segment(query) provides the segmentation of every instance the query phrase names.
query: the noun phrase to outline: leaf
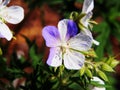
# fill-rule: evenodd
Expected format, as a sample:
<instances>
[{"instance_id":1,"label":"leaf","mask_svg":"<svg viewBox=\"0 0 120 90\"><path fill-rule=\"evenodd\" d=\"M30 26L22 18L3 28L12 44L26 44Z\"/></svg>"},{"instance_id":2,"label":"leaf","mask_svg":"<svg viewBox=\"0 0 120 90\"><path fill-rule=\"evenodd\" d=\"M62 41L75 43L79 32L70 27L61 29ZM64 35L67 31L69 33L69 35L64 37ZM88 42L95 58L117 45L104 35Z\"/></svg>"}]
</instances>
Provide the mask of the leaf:
<instances>
[{"instance_id":1,"label":"leaf","mask_svg":"<svg viewBox=\"0 0 120 90\"><path fill-rule=\"evenodd\" d=\"M108 41L109 41L110 29L108 24L106 23L108 22L104 22L100 23L100 24L95 26L93 29L98 33L99 33L98 37L95 39L100 42L100 44L96 49L96 53L98 56L100 60L104 55L105 47L106 46Z\"/></svg>"}]
</instances>

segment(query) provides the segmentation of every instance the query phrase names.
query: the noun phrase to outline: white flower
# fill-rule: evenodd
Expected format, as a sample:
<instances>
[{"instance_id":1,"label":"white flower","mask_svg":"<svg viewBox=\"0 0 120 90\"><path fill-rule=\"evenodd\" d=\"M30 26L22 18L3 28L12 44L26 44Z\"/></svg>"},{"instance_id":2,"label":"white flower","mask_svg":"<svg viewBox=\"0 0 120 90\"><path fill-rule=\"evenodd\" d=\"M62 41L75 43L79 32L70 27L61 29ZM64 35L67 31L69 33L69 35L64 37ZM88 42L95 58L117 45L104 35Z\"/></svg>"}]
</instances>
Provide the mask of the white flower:
<instances>
[{"instance_id":1,"label":"white flower","mask_svg":"<svg viewBox=\"0 0 120 90\"><path fill-rule=\"evenodd\" d=\"M7 40L11 40L13 36L12 33L6 24L3 23L7 22L13 24L17 24L21 22L23 20L24 16L24 11L22 7L18 6L13 6L7 7L6 5L11 1L9 0L3 0L5 1L1 0L0 1L0 37L2 38L6 38Z\"/></svg>"},{"instance_id":2,"label":"white flower","mask_svg":"<svg viewBox=\"0 0 120 90\"><path fill-rule=\"evenodd\" d=\"M85 14L85 16L81 18L80 23L85 27L81 28L83 33L85 33L85 34L90 36L93 40L93 43L97 45L99 45L99 42L93 39L92 34L89 29L89 27L92 27L90 23L90 19L91 19L93 13L92 12L92 11L94 7L94 1L92 0L85 0L83 4L82 13L83 14Z\"/></svg>"},{"instance_id":3,"label":"white flower","mask_svg":"<svg viewBox=\"0 0 120 90\"><path fill-rule=\"evenodd\" d=\"M43 29L42 34L46 42L46 44L49 48L50 46L50 52L47 62L47 64L54 67L58 67L58 66L62 65L62 59L64 64L67 69L75 69L75 70L79 69L83 66L85 59L85 57L83 53L81 53L90 49L92 45L92 39L88 36L82 33L77 34L78 30L77 26L76 26L75 22L74 22L71 20L64 19L62 20L58 23L58 29L54 26L47 26Z\"/></svg>"},{"instance_id":4,"label":"white flower","mask_svg":"<svg viewBox=\"0 0 120 90\"><path fill-rule=\"evenodd\" d=\"M94 78L90 80L93 81L94 81L98 83L99 84L104 85L105 84L104 81L97 77L92 77ZM91 85L89 87L90 90L105 90L105 87L98 87Z\"/></svg>"}]
</instances>

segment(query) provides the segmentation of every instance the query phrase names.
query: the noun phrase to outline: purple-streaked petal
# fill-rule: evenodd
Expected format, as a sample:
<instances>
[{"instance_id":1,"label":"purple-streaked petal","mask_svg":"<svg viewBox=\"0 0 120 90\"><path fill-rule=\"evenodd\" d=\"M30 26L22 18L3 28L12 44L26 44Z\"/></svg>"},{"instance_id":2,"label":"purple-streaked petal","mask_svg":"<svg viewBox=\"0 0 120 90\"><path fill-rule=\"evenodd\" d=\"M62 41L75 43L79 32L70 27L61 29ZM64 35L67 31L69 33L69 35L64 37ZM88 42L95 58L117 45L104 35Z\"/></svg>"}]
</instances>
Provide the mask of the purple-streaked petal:
<instances>
[{"instance_id":1,"label":"purple-streaked petal","mask_svg":"<svg viewBox=\"0 0 120 90\"><path fill-rule=\"evenodd\" d=\"M91 34L90 30L84 29L86 30L82 31L82 33L89 36L90 38L91 36L92 41L95 45L99 45L99 42L93 39L92 32Z\"/></svg>"},{"instance_id":2,"label":"purple-streaked petal","mask_svg":"<svg viewBox=\"0 0 120 90\"><path fill-rule=\"evenodd\" d=\"M82 13L86 13L87 15L87 13L92 11L94 7L94 1L92 0L84 0L82 11Z\"/></svg>"},{"instance_id":3,"label":"purple-streaked petal","mask_svg":"<svg viewBox=\"0 0 120 90\"><path fill-rule=\"evenodd\" d=\"M1 11L2 13L2 18L3 18L9 23L13 24L17 24L21 22L23 20L24 16L24 11L22 7L18 6L9 6L11 7L7 7Z\"/></svg>"},{"instance_id":4,"label":"purple-streaked petal","mask_svg":"<svg viewBox=\"0 0 120 90\"><path fill-rule=\"evenodd\" d=\"M73 20L68 20L67 31L67 36L71 37L75 36L78 32L78 28L76 24Z\"/></svg>"},{"instance_id":5,"label":"purple-streaked petal","mask_svg":"<svg viewBox=\"0 0 120 90\"><path fill-rule=\"evenodd\" d=\"M5 6L10 3L10 0L4 0L2 4L4 6ZM1 0L1 1L2 1L3 0Z\"/></svg>"},{"instance_id":6,"label":"purple-streaked petal","mask_svg":"<svg viewBox=\"0 0 120 90\"><path fill-rule=\"evenodd\" d=\"M64 55L64 64L67 69L71 69L76 70L81 69L81 68L83 65L85 60L85 56L79 52L74 51L70 51L68 49Z\"/></svg>"},{"instance_id":7,"label":"purple-streaked petal","mask_svg":"<svg viewBox=\"0 0 120 90\"><path fill-rule=\"evenodd\" d=\"M50 48L50 53L48 58L47 63L49 66L57 67L61 65L62 63L62 52L60 48L58 47L54 48Z\"/></svg>"},{"instance_id":8,"label":"purple-streaked petal","mask_svg":"<svg viewBox=\"0 0 120 90\"><path fill-rule=\"evenodd\" d=\"M8 40L9 42L11 40L13 36L11 31L10 30L7 25L0 21L0 38L4 38Z\"/></svg>"},{"instance_id":9,"label":"purple-streaked petal","mask_svg":"<svg viewBox=\"0 0 120 90\"><path fill-rule=\"evenodd\" d=\"M42 35L44 38L46 42L46 45L49 47L55 47L60 45L60 38L58 30L55 26L47 26L45 27L44 27L42 31Z\"/></svg>"},{"instance_id":10,"label":"purple-streaked petal","mask_svg":"<svg viewBox=\"0 0 120 90\"><path fill-rule=\"evenodd\" d=\"M77 26L74 21L68 19L64 19L60 21L59 21L58 25L58 29L60 34L60 37L62 41L66 41L71 37L77 34L78 30Z\"/></svg>"},{"instance_id":11,"label":"purple-streaked petal","mask_svg":"<svg viewBox=\"0 0 120 90\"><path fill-rule=\"evenodd\" d=\"M70 47L70 48L80 51L86 51L90 49L92 45L92 40L90 36L89 38L89 36L82 33L80 33L70 39L68 42L68 43Z\"/></svg>"}]
</instances>

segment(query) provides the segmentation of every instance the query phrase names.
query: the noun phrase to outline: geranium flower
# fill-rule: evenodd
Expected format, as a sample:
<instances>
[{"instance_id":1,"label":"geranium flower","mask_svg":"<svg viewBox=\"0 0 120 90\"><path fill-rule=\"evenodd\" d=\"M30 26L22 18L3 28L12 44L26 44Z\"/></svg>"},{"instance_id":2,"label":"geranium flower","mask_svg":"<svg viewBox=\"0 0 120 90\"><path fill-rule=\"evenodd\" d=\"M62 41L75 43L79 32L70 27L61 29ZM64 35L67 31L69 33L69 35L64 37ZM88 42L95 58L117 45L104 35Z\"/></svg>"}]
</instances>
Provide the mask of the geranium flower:
<instances>
[{"instance_id":1,"label":"geranium flower","mask_svg":"<svg viewBox=\"0 0 120 90\"><path fill-rule=\"evenodd\" d=\"M3 0L5 1L1 0L0 1L0 37L2 38L6 38L7 40L11 40L13 36L12 33L8 27L5 23L6 22L13 24L17 24L23 20L24 16L24 11L22 7L18 6L13 6L7 7L6 5L11 1L9 0Z\"/></svg>"},{"instance_id":2,"label":"geranium flower","mask_svg":"<svg viewBox=\"0 0 120 90\"><path fill-rule=\"evenodd\" d=\"M99 78L94 76L92 80L91 81L97 82L99 84L104 85L105 84L104 81ZM89 87L90 90L106 90L105 87L99 87L91 85Z\"/></svg>"},{"instance_id":3,"label":"geranium flower","mask_svg":"<svg viewBox=\"0 0 120 90\"><path fill-rule=\"evenodd\" d=\"M64 63L64 66L68 69L79 69L83 66L85 59L85 57L83 53L81 53L90 49L92 45L92 41L90 37L89 36L82 33L77 34L78 30L77 26L76 26L75 22L71 21L73 20L64 19L60 21L59 21L58 25L58 29L54 26L47 26L43 28L42 34L46 42L46 44L49 48L50 46L50 52L47 62L47 64L54 67L57 67L63 64L61 63Z\"/></svg>"},{"instance_id":4,"label":"geranium flower","mask_svg":"<svg viewBox=\"0 0 120 90\"><path fill-rule=\"evenodd\" d=\"M92 34L89 29L90 26L92 28L91 22L95 22L90 20L92 16L93 12L92 14L92 11L94 7L94 1L92 0L85 0L83 4L83 6L81 14L85 14L85 16L80 19L80 23L81 23L83 27L81 28L82 30L85 34L90 36L93 40L93 43L97 45L99 45L99 42L93 39L93 38Z\"/></svg>"}]
</instances>

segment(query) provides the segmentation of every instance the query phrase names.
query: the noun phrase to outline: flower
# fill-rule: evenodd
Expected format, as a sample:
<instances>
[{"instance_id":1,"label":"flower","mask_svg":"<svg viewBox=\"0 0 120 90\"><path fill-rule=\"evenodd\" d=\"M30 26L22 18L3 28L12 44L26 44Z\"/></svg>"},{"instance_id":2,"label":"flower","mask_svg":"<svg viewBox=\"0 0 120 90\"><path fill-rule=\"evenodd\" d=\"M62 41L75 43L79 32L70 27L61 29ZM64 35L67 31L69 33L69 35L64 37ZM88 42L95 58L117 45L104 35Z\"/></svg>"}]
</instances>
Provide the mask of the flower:
<instances>
[{"instance_id":1,"label":"flower","mask_svg":"<svg viewBox=\"0 0 120 90\"><path fill-rule=\"evenodd\" d=\"M47 62L47 64L54 67L58 67L58 66L62 65L62 61L63 59L64 66L68 69L75 69L75 70L79 69L83 66L85 58L84 54L81 53L90 49L92 45L92 41L90 37L87 35L82 34L84 33L78 33L78 29L76 25L76 23L71 20L66 19L62 19L64 20L59 21L58 25L58 29L54 26L47 26L43 28L42 34L46 42L46 44L49 48L50 46L50 52Z\"/></svg>"},{"instance_id":2,"label":"flower","mask_svg":"<svg viewBox=\"0 0 120 90\"><path fill-rule=\"evenodd\" d=\"M98 83L99 84L104 85L105 84L104 81L99 78L94 76L92 80L91 78L91 81L94 81ZM90 90L105 90L105 87L99 87L91 85L89 86Z\"/></svg>"},{"instance_id":3,"label":"flower","mask_svg":"<svg viewBox=\"0 0 120 90\"><path fill-rule=\"evenodd\" d=\"M91 25L90 20L92 16L93 12L92 14L92 11L94 7L94 1L92 0L85 0L83 4L83 6L81 14L85 14L85 16L84 16L80 19L80 23L81 23L83 27L80 29L84 30L81 32L85 33L85 34L90 36L93 40L93 43L97 45L99 45L99 42L93 39L92 35L92 34L89 29L90 26L92 29L92 25ZM95 22L93 21L91 21L91 22Z\"/></svg>"},{"instance_id":4,"label":"flower","mask_svg":"<svg viewBox=\"0 0 120 90\"><path fill-rule=\"evenodd\" d=\"M21 22L23 20L24 16L24 11L22 7L18 6L13 6L7 7L6 5L11 1L9 0L3 0L5 1L1 0L0 1L0 37L2 38L6 38L7 40L11 40L13 36L12 33L8 27L5 23L6 22L13 24L17 24Z\"/></svg>"}]
</instances>

